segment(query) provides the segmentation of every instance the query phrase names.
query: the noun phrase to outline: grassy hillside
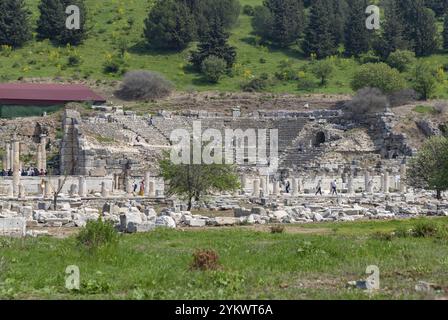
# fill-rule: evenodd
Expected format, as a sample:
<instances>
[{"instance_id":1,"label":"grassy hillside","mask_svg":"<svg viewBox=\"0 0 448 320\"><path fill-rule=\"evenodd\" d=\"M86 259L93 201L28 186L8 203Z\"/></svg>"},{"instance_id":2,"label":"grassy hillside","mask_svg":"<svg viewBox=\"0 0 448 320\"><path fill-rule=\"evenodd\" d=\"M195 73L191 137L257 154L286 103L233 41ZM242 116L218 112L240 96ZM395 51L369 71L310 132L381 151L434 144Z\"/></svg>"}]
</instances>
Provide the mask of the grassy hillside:
<instances>
[{"instance_id":1,"label":"grassy hillside","mask_svg":"<svg viewBox=\"0 0 448 320\"><path fill-rule=\"evenodd\" d=\"M116 52L118 39L125 39L129 44L127 59L130 70L139 69L159 71L175 83L179 90L207 90L238 91L242 83L263 73L274 74L281 62L289 61L292 65L292 69L297 70L309 62L301 54L299 47L283 50L257 45L256 37L252 33L250 18L242 13L236 26L232 31L231 44L238 48L238 62L235 68L233 77L226 77L217 86L205 83L200 75L190 70L188 66L188 57L192 47L180 53L151 51L146 48L142 38L143 22L154 0L114 0L101 2L94 0L86 0L90 14L88 25L91 29L89 39L76 49L83 62L77 67L67 67L67 54L71 49L55 47L47 42L32 41L25 47L13 52L8 56L0 55L0 81L11 81L23 77L51 77L103 79L121 79L120 75L103 74L103 64L107 57ZM327 86L314 89L315 92L328 93L351 93L350 84L351 77L358 64L354 60L337 58L334 61L337 70ZM277 92L300 93L296 82L276 83L269 91ZM448 54L439 54L428 58L433 65L441 66L448 63ZM35 21L38 16L37 6L40 0L27 0ZM436 95L440 97L448 97L447 80L441 85ZM262 0L240 0L241 4L259 5ZM129 18L134 21L133 26L126 31Z\"/></svg>"}]
</instances>

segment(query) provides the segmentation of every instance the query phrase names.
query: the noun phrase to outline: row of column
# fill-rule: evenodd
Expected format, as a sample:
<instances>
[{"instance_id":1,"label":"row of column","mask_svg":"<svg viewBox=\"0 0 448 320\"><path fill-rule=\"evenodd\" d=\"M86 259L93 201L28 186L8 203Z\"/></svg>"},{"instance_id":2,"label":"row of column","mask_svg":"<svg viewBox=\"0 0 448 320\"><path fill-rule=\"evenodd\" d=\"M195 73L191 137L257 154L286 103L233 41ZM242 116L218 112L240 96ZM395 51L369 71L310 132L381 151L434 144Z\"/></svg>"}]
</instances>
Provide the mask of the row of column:
<instances>
[{"instance_id":1,"label":"row of column","mask_svg":"<svg viewBox=\"0 0 448 320\"><path fill-rule=\"evenodd\" d=\"M14 171L14 163L17 159L17 152L19 152L19 169L21 169L20 157L20 143L15 139L10 143L5 143L5 153L3 157L3 169L8 170L10 169ZM41 135L40 142L37 147L36 162L36 166L39 171L46 171L47 166L46 147L47 139L46 135ZM18 146L15 144L19 144Z\"/></svg>"}]
</instances>

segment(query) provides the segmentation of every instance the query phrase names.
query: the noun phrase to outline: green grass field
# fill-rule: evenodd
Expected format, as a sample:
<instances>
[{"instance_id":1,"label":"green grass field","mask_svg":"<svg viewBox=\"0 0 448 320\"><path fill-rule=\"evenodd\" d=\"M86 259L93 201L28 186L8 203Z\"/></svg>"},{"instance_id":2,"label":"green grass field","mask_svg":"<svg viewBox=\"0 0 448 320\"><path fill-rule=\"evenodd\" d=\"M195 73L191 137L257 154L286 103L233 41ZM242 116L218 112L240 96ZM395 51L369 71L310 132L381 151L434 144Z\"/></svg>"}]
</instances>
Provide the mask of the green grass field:
<instances>
[{"instance_id":1,"label":"green grass field","mask_svg":"<svg viewBox=\"0 0 448 320\"><path fill-rule=\"evenodd\" d=\"M119 39L125 39L130 44L127 56L128 70L143 69L161 72L173 82L179 90L200 90L239 91L242 84L255 77L265 73L273 76L279 68L279 64L287 60L292 64L291 68L297 71L310 61L300 53L298 46L287 49L278 49L257 45L256 37L252 33L250 17L242 14L232 33L230 43L237 48L238 58L233 77L226 77L217 85L206 83L202 76L190 70L188 62L189 52L194 49L194 45L181 53L151 51L145 47L142 36L143 24L153 0L115 0L100 2L96 0L86 0L90 15L88 24L91 30L88 40L76 49L83 61L79 66L71 67L67 66L67 53L74 49L57 48L46 42L32 41L23 48L12 52L9 56L0 56L0 81L11 81L19 78L46 77L60 77L68 79L78 79L87 78L96 80L111 79L121 79L120 75L103 74L103 64L107 57L115 53ZM353 60L341 58L335 59L336 71L326 86L316 88L313 92L326 93L352 93L350 86L351 77L359 64ZM271 93L305 93L299 89L295 81L289 82L278 82L268 89ZM434 66L441 66L448 63L448 54L438 54L426 59ZM444 74L445 83L440 84L436 96L448 98L447 86L448 78ZM37 0L27 0L33 13L33 22L38 18ZM259 5L263 0L240 0L241 4ZM135 22L131 30L125 30L131 16Z\"/></svg>"},{"instance_id":2,"label":"green grass field","mask_svg":"<svg viewBox=\"0 0 448 320\"><path fill-rule=\"evenodd\" d=\"M314 224L303 226L288 226L286 233L275 234L247 227L224 229L188 230L159 230L144 234L122 236L117 246L90 252L79 246L73 237L62 239L50 238L0 239L0 299L103 299L107 298L118 299L421 299L443 297L447 293L418 293L413 288L419 280L433 282L448 290L448 239L435 237L419 238L412 237L385 239L377 236L378 232L390 232L399 227L410 228L417 223L412 220ZM191 269L192 253L197 249L213 249L219 254L221 267L218 271L196 271ZM370 265L377 265L380 270L380 291L369 295L360 289L346 288L347 281L366 279L365 269ZM68 265L76 265L80 267L81 289L78 293L65 289L65 270ZM448 226L448 218L437 218L438 223Z\"/></svg>"}]
</instances>

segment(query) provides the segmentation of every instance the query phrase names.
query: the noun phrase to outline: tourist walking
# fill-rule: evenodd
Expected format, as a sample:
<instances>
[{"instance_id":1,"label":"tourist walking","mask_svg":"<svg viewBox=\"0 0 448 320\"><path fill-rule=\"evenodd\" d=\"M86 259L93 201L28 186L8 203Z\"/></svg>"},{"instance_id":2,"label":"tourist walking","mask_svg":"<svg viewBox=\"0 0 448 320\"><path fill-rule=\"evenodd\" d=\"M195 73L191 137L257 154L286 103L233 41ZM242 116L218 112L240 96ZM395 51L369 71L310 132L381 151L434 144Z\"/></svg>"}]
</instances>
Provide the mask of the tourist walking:
<instances>
[{"instance_id":1,"label":"tourist walking","mask_svg":"<svg viewBox=\"0 0 448 320\"><path fill-rule=\"evenodd\" d=\"M285 190L286 188L286 193L288 193L289 195L290 191L290 183L288 180L286 183L286 187Z\"/></svg>"},{"instance_id":2,"label":"tourist walking","mask_svg":"<svg viewBox=\"0 0 448 320\"><path fill-rule=\"evenodd\" d=\"M335 195L339 194L337 192L337 185L336 180L335 180L331 182L331 195Z\"/></svg>"},{"instance_id":3,"label":"tourist walking","mask_svg":"<svg viewBox=\"0 0 448 320\"><path fill-rule=\"evenodd\" d=\"M320 194L322 197L322 181L321 178L318 182L317 186L316 187L316 191L315 195Z\"/></svg>"}]
</instances>

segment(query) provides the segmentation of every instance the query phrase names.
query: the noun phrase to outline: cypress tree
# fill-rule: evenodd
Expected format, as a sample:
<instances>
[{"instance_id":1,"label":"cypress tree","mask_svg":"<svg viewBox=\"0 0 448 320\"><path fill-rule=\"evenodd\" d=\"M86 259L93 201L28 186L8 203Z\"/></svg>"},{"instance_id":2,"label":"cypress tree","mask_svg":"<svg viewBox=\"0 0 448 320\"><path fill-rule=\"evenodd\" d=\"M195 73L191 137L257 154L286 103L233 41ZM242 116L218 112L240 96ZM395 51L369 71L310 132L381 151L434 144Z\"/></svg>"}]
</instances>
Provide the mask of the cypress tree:
<instances>
[{"instance_id":1,"label":"cypress tree","mask_svg":"<svg viewBox=\"0 0 448 320\"><path fill-rule=\"evenodd\" d=\"M448 50L448 12L445 16L444 21L443 38L443 48L447 50Z\"/></svg>"},{"instance_id":2,"label":"cypress tree","mask_svg":"<svg viewBox=\"0 0 448 320\"><path fill-rule=\"evenodd\" d=\"M347 13L349 9L348 5L346 0L333 0L333 36L336 44L340 44L344 42L345 36L345 26L347 17Z\"/></svg>"},{"instance_id":3,"label":"cypress tree","mask_svg":"<svg viewBox=\"0 0 448 320\"><path fill-rule=\"evenodd\" d=\"M414 49L416 56L427 56L432 54L437 48L438 43L437 42L438 31L437 30L436 21L434 12L428 8L422 8L415 11L414 36Z\"/></svg>"},{"instance_id":4,"label":"cypress tree","mask_svg":"<svg viewBox=\"0 0 448 320\"><path fill-rule=\"evenodd\" d=\"M22 45L31 38L31 34L29 22L29 12L25 6L24 0L1 0L0 5L0 45L8 45L14 47L18 47Z\"/></svg>"},{"instance_id":5,"label":"cypress tree","mask_svg":"<svg viewBox=\"0 0 448 320\"><path fill-rule=\"evenodd\" d=\"M308 56L315 53L319 59L335 54L337 51L334 35L334 29L332 15L333 11L331 0L317 0L312 3L310 11L309 23L305 32L305 38L302 47L304 53Z\"/></svg>"},{"instance_id":6,"label":"cypress tree","mask_svg":"<svg viewBox=\"0 0 448 320\"><path fill-rule=\"evenodd\" d=\"M369 40L371 33L366 27L365 20L366 22L366 16L365 11L367 7L367 2L364 0L349 0L349 6L350 8L345 29L345 52L347 56L353 56L357 57L361 54L369 51L370 47L370 40Z\"/></svg>"},{"instance_id":7,"label":"cypress tree","mask_svg":"<svg viewBox=\"0 0 448 320\"><path fill-rule=\"evenodd\" d=\"M409 44L405 38L404 24L399 10L400 10L395 0L390 0L387 4L385 12L385 21L383 25L383 33L381 39L381 56L385 59L393 52L399 49L403 50L409 48Z\"/></svg>"},{"instance_id":8,"label":"cypress tree","mask_svg":"<svg viewBox=\"0 0 448 320\"><path fill-rule=\"evenodd\" d=\"M76 45L80 43L85 39L87 30L85 26L87 17L87 10L83 0L41 0L39 6L40 16L37 22L37 31L39 39L49 39L58 44L67 44ZM71 5L76 5L80 10L80 29L74 29L70 30L66 28L66 19L70 16L65 13L66 8Z\"/></svg>"},{"instance_id":9,"label":"cypress tree","mask_svg":"<svg viewBox=\"0 0 448 320\"><path fill-rule=\"evenodd\" d=\"M228 44L229 35L226 31L223 23L218 16L211 19L210 27L207 33L202 37L200 42L198 46L198 50L192 53L190 60L196 69L200 69L203 61L210 56L214 56L225 60L227 64L227 68L231 68L235 62L236 58L236 49Z\"/></svg>"}]
</instances>

